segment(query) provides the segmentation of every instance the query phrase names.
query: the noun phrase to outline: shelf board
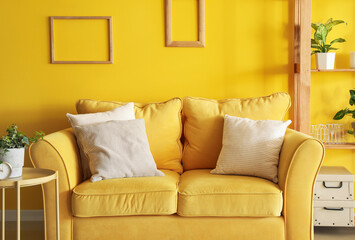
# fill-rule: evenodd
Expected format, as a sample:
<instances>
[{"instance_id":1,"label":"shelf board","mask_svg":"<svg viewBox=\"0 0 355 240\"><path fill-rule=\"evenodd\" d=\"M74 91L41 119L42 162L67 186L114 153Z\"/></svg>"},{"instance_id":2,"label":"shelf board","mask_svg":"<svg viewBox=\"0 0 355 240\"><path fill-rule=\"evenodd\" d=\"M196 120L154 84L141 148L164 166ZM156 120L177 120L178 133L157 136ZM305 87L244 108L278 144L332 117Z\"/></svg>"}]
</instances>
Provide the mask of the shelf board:
<instances>
[{"instance_id":1,"label":"shelf board","mask_svg":"<svg viewBox=\"0 0 355 240\"><path fill-rule=\"evenodd\" d=\"M327 70L315 69L311 69L311 72L355 72L355 69L333 69Z\"/></svg>"},{"instance_id":2,"label":"shelf board","mask_svg":"<svg viewBox=\"0 0 355 240\"><path fill-rule=\"evenodd\" d=\"M334 144L324 143L325 148L328 149L355 149L355 143L348 143L338 144Z\"/></svg>"}]
</instances>

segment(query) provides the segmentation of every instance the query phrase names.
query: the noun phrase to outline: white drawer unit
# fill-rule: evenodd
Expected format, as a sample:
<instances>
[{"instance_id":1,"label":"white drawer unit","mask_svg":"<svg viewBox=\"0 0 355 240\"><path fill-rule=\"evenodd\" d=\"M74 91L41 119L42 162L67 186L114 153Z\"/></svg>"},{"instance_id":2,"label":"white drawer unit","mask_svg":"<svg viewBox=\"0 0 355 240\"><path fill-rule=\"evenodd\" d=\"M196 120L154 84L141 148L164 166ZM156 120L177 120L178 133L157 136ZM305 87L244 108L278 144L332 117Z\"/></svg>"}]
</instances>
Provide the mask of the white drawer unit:
<instances>
[{"instance_id":1,"label":"white drawer unit","mask_svg":"<svg viewBox=\"0 0 355 240\"><path fill-rule=\"evenodd\" d=\"M342 201L347 200L354 200L354 175L345 168L343 167L322 167L318 175L315 186L314 196L314 200L320 200L324 201L333 200L338 200Z\"/></svg>"},{"instance_id":2,"label":"white drawer unit","mask_svg":"<svg viewBox=\"0 0 355 240\"><path fill-rule=\"evenodd\" d=\"M354 201L314 201L314 226L324 226L345 227L354 227Z\"/></svg>"},{"instance_id":3,"label":"white drawer unit","mask_svg":"<svg viewBox=\"0 0 355 240\"><path fill-rule=\"evenodd\" d=\"M316 181L313 198L314 200L314 226L323 226L346 227L354 227L354 210L355 206L354 197L354 175L345 168L343 167L334 167L326 166L321 168Z\"/></svg>"}]
</instances>

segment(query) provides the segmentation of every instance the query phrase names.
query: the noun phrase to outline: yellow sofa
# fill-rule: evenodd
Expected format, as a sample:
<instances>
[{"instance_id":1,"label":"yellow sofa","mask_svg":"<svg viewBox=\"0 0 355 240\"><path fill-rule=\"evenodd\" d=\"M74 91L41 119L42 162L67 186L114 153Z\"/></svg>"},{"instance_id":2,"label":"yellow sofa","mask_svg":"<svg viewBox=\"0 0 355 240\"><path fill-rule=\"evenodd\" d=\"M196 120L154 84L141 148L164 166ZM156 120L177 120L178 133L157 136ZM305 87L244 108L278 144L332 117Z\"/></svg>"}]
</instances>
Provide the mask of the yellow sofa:
<instances>
[{"instance_id":1,"label":"yellow sofa","mask_svg":"<svg viewBox=\"0 0 355 240\"><path fill-rule=\"evenodd\" d=\"M324 148L321 142L309 136L293 130L287 130L281 152L278 170L278 184L258 177L229 175L214 175L209 173L215 166L221 146L223 126L223 118L225 114L256 119L269 119L282 120L290 105L290 96L284 93L278 93L266 97L246 99L213 100L189 97L182 99L176 98L163 103L135 104L136 118L144 118L151 150L158 167L164 172L165 177L156 177L113 179L105 180L93 183L88 180L83 181L78 147L72 129L67 129L47 135L44 140L30 146L30 157L35 167L59 170L60 208L60 223L61 239L69 240L112 239L188 239L289 240L313 240L312 201L314 182L324 156ZM44 185L43 192L46 224L45 229L46 240L55 239L55 195L53 186ZM87 100L79 100L77 104L77 113L86 113L110 110L125 103ZM180 138L184 143L183 147Z\"/></svg>"}]
</instances>

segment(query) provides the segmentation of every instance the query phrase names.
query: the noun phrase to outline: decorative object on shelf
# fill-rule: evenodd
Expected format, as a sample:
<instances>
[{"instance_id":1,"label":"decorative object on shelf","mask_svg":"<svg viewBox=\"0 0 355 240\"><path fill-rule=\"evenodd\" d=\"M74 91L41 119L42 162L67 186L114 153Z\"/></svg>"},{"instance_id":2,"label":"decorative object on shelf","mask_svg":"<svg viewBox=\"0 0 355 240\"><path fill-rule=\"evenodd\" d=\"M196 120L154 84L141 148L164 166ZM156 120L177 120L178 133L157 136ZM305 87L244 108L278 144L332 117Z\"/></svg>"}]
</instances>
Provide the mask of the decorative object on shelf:
<instances>
[{"instance_id":1,"label":"decorative object on shelf","mask_svg":"<svg viewBox=\"0 0 355 240\"><path fill-rule=\"evenodd\" d=\"M112 64L113 62L113 51L112 30L112 17L110 16L53 16L51 17L50 18L50 36L51 63L54 64ZM54 24L55 20L107 20L108 28L108 59L105 61L97 60L99 61L83 61L85 60L74 61L70 60L70 61L55 60L55 40L54 42L55 34L55 28Z\"/></svg>"},{"instance_id":2,"label":"decorative object on shelf","mask_svg":"<svg viewBox=\"0 0 355 240\"><path fill-rule=\"evenodd\" d=\"M198 2L198 41L173 41L172 36L173 36L172 29L172 0L166 0L165 7L165 14L166 22L165 26L166 42L166 47L205 47L205 0L197 0Z\"/></svg>"},{"instance_id":3,"label":"decorative object on shelf","mask_svg":"<svg viewBox=\"0 0 355 240\"><path fill-rule=\"evenodd\" d=\"M7 162L3 161L0 165L0 180L4 180L10 177L12 173L12 166Z\"/></svg>"},{"instance_id":4,"label":"decorative object on shelf","mask_svg":"<svg viewBox=\"0 0 355 240\"><path fill-rule=\"evenodd\" d=\"M355 108L354 110L350 110L348 107L337 112L333 118L335 120L339 120L343 119L346 115L351 115L354 120L355 118ZM350 91L349 89L350 96L349 103L351 106L355 105L355 90L351 89ZM353 130L348 130L347 132L350 134L354 134L355 137L354 131L355 127L355 122L352 122L352 126Z\"/></svg>"},{"instance_id":5,"label":"decorative object on shelf","mask_svg":"<svg viewBox=\"0 0 355 240\"><path fill-rule=\"evenodd\" d=\"M350 54L350 67L351 69L355 69L355 51L351 51Z\"/></svg>"},{"instance_id":6,"label":"decorative object on shelf","mask_svg":"<svg viewBox=\"0 0 355 240\"><path fill-rule=\"evenodd\" d=\"M18 131L18 128L16 124L12 124L12 125L6 129L7 135L0 138L0 164L4 162L8 163L11 167L11 171L10 178L18 177L22 176L22 168L24 164L24 158L25 148L27 148L29 144L36 142L40 139L42 139L45 133L41 132L35 131L35 136L31 138L27 137L24 133ZM4 170L4 166L3 167Z\"/></svg>"},{"instance_id":7,"label":"decorative object on shelf","mask_svg":"<svg viewBox=\"0 0 355 240\"><path fill-rule=\"evenodd\" d=\"M329 52L325 53L316 53L315 56L316 61L317 69L334 69L335 61L335 53L333 52L329 53Z\"/></svg>"},{"instance_id":8,"label":"decorative object on shelf","mask_svg":"<svg viewBox=\"0 0 355 240\"><path fill-rule=\"evenodd\" d=\"M316 125L312 125L312 131L311 135L324 143L335 144L343 144L345 141L345 132L346 132L344 124L318 124Z\"/></svg>"},{"instance_id":9,"label":"decorative object on shelf","mask_svg":"<svg viewBox=\"0 0 355 240\"><path fill-rule=\"evenodd\" d=\"M311 41L311 48L316 49L311 52L316 55L316 59L317 69L334 69L335 53L330 53L329 50L337 50L338 48L331 47L335 43L341 43L346 41L342 38L333 39L328 45L326 42L328 33L332 30L333 27L339 24L343 23L348 24L342 20L334 20L331 18L325 23L312 23L311 26L315 30L314 37Z\"/></svg>"}]
</instances>

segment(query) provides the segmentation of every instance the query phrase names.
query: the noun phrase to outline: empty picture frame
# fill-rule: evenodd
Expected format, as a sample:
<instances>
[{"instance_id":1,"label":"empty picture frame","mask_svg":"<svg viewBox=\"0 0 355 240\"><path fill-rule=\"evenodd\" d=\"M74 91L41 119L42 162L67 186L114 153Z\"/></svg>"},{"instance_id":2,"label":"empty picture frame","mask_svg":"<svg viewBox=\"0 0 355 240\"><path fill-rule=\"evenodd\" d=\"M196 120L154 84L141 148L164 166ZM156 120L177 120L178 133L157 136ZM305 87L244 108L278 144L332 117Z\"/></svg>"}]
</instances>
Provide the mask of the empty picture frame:
<instances>
[{"instance_id":1,"label":"empty picture frame","mask_svg":"<svg viewBox=\"0 0 355 240\"><path fill-rule=\"evenodd\" d=\"M110 16L51 16L50 19L50 47L51 57L50 62L54 64L112 64L113 62L112 42L112 17ZM55 55L56 57L55 46L56 46L55 39L55 29L54 22L56 19L69 20L107 20L107 24L108 28L107 30L108 34L108 43L107 41L108 47L107 45L108 53L108 59L103 61L104 60L91 60L87 61L83 60L74 60L76 61L71 60L65 61L67 60L56 60Z\"/></svg>"},{"instance_id":2,"label":"empty picture frame","mask_svg":"<svg viewBox=\"0 0 355 240\"><path fill-rule=\"evenodd\" d=\"M165 26L166 42L166 47L205 47L205 0L195 0L198 1L198 41L173 41L172 36L173 36L172 27L172 1L174 0L165 0L165 18L166 22Z\"/></svg>"}]
</instances>

